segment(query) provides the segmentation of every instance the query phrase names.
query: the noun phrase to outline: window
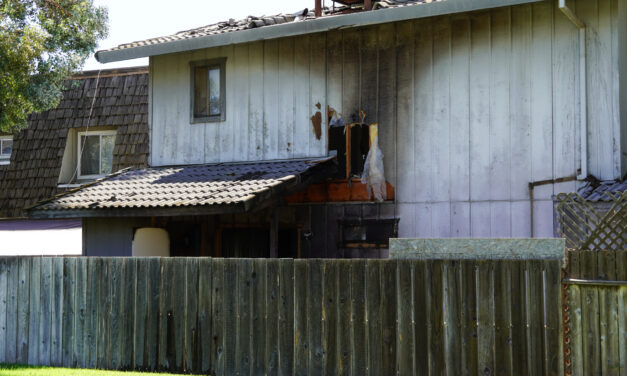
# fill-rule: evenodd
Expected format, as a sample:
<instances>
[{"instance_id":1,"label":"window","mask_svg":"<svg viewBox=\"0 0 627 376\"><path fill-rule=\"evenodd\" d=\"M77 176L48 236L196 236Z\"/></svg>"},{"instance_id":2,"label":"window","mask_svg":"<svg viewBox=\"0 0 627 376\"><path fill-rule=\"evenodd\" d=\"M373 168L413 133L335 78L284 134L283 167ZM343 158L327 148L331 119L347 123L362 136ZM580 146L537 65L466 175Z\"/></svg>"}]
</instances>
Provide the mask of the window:
<instances>
[{"instance_id":1,"label":"window","mask_svg":"<svg viewBox=\"0 0 627 376\"><path fill-rule=\"evenodd\" d=\"M79 179L83 179L98 178L110 173L112 169L113 151L115 140L115 131L93 131L89 132L78 132L78 162L77 175Z\"/></svg>"},{"instance_id":2,"label":"window","mask_svg":"<svg viewBox=\"0 0 627 376\"><path fill-rule=\"evenodd\" d=\"M225 112L226 107L225 88L225 58L195 62L190 63L191 77L191 96L192 100L191 107L191 123L224 121L226 119Z\"/></svg>"},{"instance_id":3,"label":"window","mask_svg":"<svg viewBox=\"0 0 627 376\"><path fill-rule=\"evenodd\" d=\"M10 160L10 157L12 152L13 140L12 136L0 136L0 164L8 164Z\"/></svg>"}]
</instances>

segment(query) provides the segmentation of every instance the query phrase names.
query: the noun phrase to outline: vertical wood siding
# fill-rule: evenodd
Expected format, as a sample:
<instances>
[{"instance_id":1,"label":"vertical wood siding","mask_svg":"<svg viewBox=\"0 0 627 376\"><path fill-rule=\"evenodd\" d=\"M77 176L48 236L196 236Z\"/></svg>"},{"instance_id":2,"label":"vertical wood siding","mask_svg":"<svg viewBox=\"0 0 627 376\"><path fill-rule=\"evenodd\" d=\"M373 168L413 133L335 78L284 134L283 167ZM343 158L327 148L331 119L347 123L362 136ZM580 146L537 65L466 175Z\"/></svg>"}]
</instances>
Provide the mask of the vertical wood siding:
<instances>
[{"instance_id":1,"label":"vertical wood siding","mask_svg":"<svg viewBox=\"0 0 627 376\"><path fill-rule=\"evenodd\" d=\"M396 187L396 216L401 217L399 233L403 237L526 237L531 236L528 182L575 175L580 166L579 61L578 31L557 8L557 0L533 4L353 29L154 57L152 103L152 160L154 165L311 157L327 155L326 110L327 104L348 118L362 108L367 114L367 122L378 122L387 180ZM572 7L587 25L588 155L589 173L601 179L617 179L621 173L618 26L620 22L618 0L576 0ZM189 61L227 56L227 121L219 123L189 124ZM533 208L534 236L553 236L552 195L577 189L574 182L536 187ZM317 112L319 102L323 116L321 140L315 138L310 118Z\"/></svg>"},{"instance_id":2,"label":"vertical wood siding","mask_svg":"<svg viewBox=\"0 0 627 376\"><path fill-rule=\"evenodd\" d=\"M560 260L325 260L169 258L32 258L0 258L0 300L10 296L12 304L2 304L2 326L8 328L0 338L1 360L7 363L49 364L85 368L170 371L217 375L422 375L463 374L554 375L562 372ZM53 283L63 289L58 293L51 289L51 269ZM58 331L50 327L50 318L58 323Z\"/></svg>"}]
</instances>

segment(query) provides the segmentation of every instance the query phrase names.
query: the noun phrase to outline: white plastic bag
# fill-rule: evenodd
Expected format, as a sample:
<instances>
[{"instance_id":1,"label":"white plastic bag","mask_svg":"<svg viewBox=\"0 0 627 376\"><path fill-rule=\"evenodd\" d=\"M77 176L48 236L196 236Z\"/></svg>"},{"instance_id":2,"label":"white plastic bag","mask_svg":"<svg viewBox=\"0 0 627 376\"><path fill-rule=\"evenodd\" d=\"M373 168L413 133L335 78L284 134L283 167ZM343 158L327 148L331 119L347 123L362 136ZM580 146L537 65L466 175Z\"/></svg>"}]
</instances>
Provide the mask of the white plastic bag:
<instances>
[{"instance_id":1,"label":"white plastic bag","mask_svg":"<svg viewBox=\"0 0 627 376\"><path fill-rule=\"evenodd\" d=\"M380 202L384 201L387 196L386 182L385 180L383 160L383 155L378 145L378 137L375 137L370 147L370 149L367 155L361 180L362 183L366 185L368 193L370 198L374 197L376 201Z\"/></svg>"}]
</instances>

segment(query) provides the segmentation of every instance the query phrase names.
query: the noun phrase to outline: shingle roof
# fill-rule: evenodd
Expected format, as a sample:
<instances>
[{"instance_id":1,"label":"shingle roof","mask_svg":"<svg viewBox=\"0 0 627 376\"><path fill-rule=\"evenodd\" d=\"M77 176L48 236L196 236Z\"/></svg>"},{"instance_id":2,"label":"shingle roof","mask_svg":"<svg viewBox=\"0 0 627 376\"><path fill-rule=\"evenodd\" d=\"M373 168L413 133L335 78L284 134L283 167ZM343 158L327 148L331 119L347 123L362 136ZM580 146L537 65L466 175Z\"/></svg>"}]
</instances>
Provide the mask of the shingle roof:
<instances>
[{"instance_id":1,"label":"shingle roof","mask_svg":"<svg viewBox=\"0 0 627 376\"><path fill-rule=\"evenodd\" d=\"M117 130L113 161L113 171L132 166L142 167L146 166L148 147L147 105L148 83L147 67L102 71L99 78L97 72L86 72L66 81L62 99L59 105L54 109L30 116L27 128L14 136L13 151L9 165L0 169L0 217L20 217L24 215L23 209L43 199L53 196L59 192L58 181L69 129L89 126L114 126ZM92 103L91 117L88 121Z\"/></svg>"},{"instance_id":2,"label":"shingle roof","mask_svg":"<svg viewBox=\"0 0 627 376\"><path fill-rule=\"evenodd\" d=\"M620 192L627 191L627 181L602 181L604 182L587 183L578 189L578 193L580 196L588 201L594 202L603 201L612 201L608 193L615 193Z\"/></svg>"},{"instance_id":3,"label":"shingle roof","mask_svg":"<svg viewBox=\"0 0 627 376\"><path fill-rule=\"evenodd\" d=\"M45 212L58 211L92 211L104 209L158 209L196 207L214 207L240 205L241 212L252 209L253 201L257 202L300 184L308 184L314 181L306 180L317 174L315 180L331 173L328 159L300 160L179 166L132 169L114 174L76 190L62 194L55 198L29 209L30 214L36 217Z\"/></svg>"},{"instance_id":4,"label":"shingle roof","mask_svg":"<svg viewBox=\"0 0 627 376\"><path fill-rule=\"evenodd\" d=\"M313 10L306 9L303 11L290 14L279 14L271 16L250 16L244 19L238 20L230 19L230 20L179 32L175 34L126 43L110 49L99 51L96 53L122 50L183 40L258 28L265 27L297 21L305 21L315 19ZM382 0L378 1L373 1L373 10L382 9L395 8L433 2L441 1L443 0ZM343 6L334 8L325 8L322 17L342 14L350 10L351 6ZM358 8L363 6L363 4L357 4L352 7L353 9Z\"/></svg>"}]
</instances>

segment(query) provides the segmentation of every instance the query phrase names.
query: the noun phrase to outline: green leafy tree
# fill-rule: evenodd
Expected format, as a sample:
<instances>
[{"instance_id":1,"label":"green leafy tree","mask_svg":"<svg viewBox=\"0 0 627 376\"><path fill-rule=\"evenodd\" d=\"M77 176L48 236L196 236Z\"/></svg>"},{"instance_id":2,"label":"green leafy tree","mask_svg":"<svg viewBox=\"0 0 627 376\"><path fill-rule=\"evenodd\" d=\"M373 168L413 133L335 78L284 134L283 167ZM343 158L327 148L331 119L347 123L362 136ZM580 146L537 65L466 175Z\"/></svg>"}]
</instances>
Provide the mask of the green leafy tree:
<instances>
[{"instance_id":1,"label":"green leafy tree","mask_svg":"<svg viewBox=\"0 0 627 376\"><path fill-rule=\"evenodd\" d=\"M12 132L25 128L28 114L48 110L58 105L61 95L63 81L81 68L87 58L96 49L97 41L106 37L108 17L106 8L94 6L93 0L0 0L0 131Z\"/></svg>"}]
</instances>

